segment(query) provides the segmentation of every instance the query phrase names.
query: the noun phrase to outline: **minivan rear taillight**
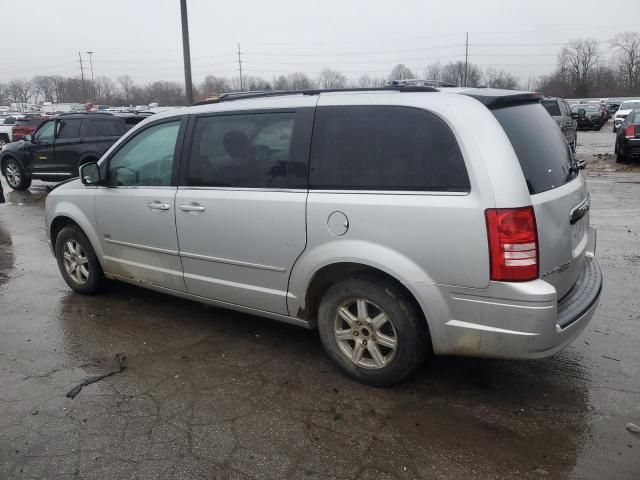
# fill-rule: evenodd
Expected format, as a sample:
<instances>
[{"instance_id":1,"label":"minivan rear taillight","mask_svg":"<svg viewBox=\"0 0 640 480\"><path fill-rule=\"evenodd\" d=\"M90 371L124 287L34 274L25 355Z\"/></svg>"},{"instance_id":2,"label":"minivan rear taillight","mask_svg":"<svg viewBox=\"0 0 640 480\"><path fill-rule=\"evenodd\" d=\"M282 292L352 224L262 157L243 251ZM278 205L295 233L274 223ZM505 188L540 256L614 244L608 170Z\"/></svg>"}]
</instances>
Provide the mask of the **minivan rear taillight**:
<instances>
[{"instance_id":1,"label":"minivan rear taillight","mask_svg":"<svg viewBox=\"0 0 640 480\"><path fill-rule=\"evenodd\" d=\"M527 281L537 279L539 275L537 227L536 228L535 214L532 206L518 208L506 209L487 209L485 213L488 237L490 262L490 279L496 281Z\"/></svg>"}]
</instances>

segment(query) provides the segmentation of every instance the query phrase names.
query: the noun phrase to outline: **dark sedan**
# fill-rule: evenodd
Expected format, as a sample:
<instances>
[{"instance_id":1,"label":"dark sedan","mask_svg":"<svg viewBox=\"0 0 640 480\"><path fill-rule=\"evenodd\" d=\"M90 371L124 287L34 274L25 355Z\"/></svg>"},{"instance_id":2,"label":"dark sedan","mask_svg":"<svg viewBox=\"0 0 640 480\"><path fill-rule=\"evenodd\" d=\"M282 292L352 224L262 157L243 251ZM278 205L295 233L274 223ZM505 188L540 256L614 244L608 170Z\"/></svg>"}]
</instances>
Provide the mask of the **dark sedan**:
<instances>
[{"instance_id":1,"label":"dark sedan","mask_svg":"<svg viewBox=\"0 0 640 480\"><path fill-rule=\"evenodd\" d=\"M577 104L572 107L572 112L577 113L578 129L594 129L600 130L606 121L604 118L604 114L599 105L591 104Z\"/></svg>"},{"instance_id":2,"label":"dark sedan","mask_svg":"<svg viewBox=\"0 0 640 480\"><path fill-rule=\"evenodd\" d=\"M615 148L615 152L617 155L616 160L619 164L634 159L640 158L640 110L632 110L627 116L624 121L617 129Z\"/></svg>"}]
</instances>

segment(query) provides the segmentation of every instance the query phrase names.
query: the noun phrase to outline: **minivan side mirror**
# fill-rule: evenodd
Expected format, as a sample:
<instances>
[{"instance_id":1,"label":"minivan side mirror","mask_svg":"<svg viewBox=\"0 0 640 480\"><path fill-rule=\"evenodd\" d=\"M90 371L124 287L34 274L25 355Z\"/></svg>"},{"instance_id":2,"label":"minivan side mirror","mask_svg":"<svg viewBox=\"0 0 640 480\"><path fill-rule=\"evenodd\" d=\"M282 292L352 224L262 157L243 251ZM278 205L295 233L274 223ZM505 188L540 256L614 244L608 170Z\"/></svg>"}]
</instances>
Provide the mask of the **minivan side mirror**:
<instances>
[{"instance_id":1,"label":"minivan side mirror","mask_svg":"<svg viewBox=\"0 0 640 480\"><path fill-rule=\"evenodd\" d=\"M89 162L80 166L79 170L80 178L83 184L87 186L94 186L100 184L100 171L97 162Z\"/></svg>"},{"instance_id":2,"label":"minivan side mirror","mask_svg":"<svg viewBox=\"0 0 640 480\"><path fill-rule=\"evenodd\" d=\"M586 116L586 110L581 108L582 109L578 109L578 117L582 117Z\"/></svg>"}]
</instances>

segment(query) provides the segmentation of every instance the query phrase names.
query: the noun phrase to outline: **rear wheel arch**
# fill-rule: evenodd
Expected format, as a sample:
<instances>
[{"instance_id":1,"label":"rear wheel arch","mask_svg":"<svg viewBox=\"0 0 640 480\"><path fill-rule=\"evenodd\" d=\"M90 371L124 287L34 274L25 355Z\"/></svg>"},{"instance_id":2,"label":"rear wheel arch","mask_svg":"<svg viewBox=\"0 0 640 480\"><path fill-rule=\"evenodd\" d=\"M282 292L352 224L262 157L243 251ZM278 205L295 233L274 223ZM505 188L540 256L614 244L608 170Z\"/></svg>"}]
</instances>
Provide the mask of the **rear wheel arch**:
<instances>
[{"instance_id":1,"label":"rear wheel arch","mask_svg":"<svg viewBox=\"0 0 640 480\"><path fill-rule=\"evenodd\" d=\"M400 281L391 274L372 266L354 262L340 262L326 265L315 272L306 288L304 308L297 312L297 316L309 321L311 325L315 327L318 309L323 296L333 284L348 277L362 277L382 280L390 284L400 292L407 301L411 303L420 316L428 337L429 347L431 348L430 330L425 312L414 294Z\"/></svg>"}]
</instances>

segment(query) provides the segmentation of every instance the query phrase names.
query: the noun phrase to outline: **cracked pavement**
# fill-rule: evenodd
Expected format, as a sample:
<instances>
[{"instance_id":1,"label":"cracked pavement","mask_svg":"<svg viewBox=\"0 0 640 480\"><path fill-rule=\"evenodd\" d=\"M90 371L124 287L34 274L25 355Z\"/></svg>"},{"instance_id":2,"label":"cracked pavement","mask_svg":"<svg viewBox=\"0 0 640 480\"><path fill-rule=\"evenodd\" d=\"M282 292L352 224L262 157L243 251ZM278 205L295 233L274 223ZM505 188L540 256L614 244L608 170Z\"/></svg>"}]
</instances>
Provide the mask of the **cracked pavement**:
<instances>
[{"instance_id":1,"label":"cracked pavement","mask_svg":"<svg viewBox=\"0 0 640 480\"><path fill-rule=\"evenodd\" d=\"M45 184L36 181L29 192L7 192L9 203L0 206L0 479L216 479L539 479L640 479L640 438L624 428L629 421L640 425L640 171L592 155L612 150L613 135L608 127L599 132L579 132L579 155L587 160L593 207L591 221L599 229L597 254L605 277L604 293L594 320L574 344L550 359L526 362L436 357L422 367L413 380L388 390L368 387L344 378L325 356L315 332L171 297L117 283L95 298L74 294L63 281L47 245L43 221ZM127 370L84 388L73 401L64 394L87 377L111 370L115 352L127 352Z\"/></svg>"}]
</instances>

